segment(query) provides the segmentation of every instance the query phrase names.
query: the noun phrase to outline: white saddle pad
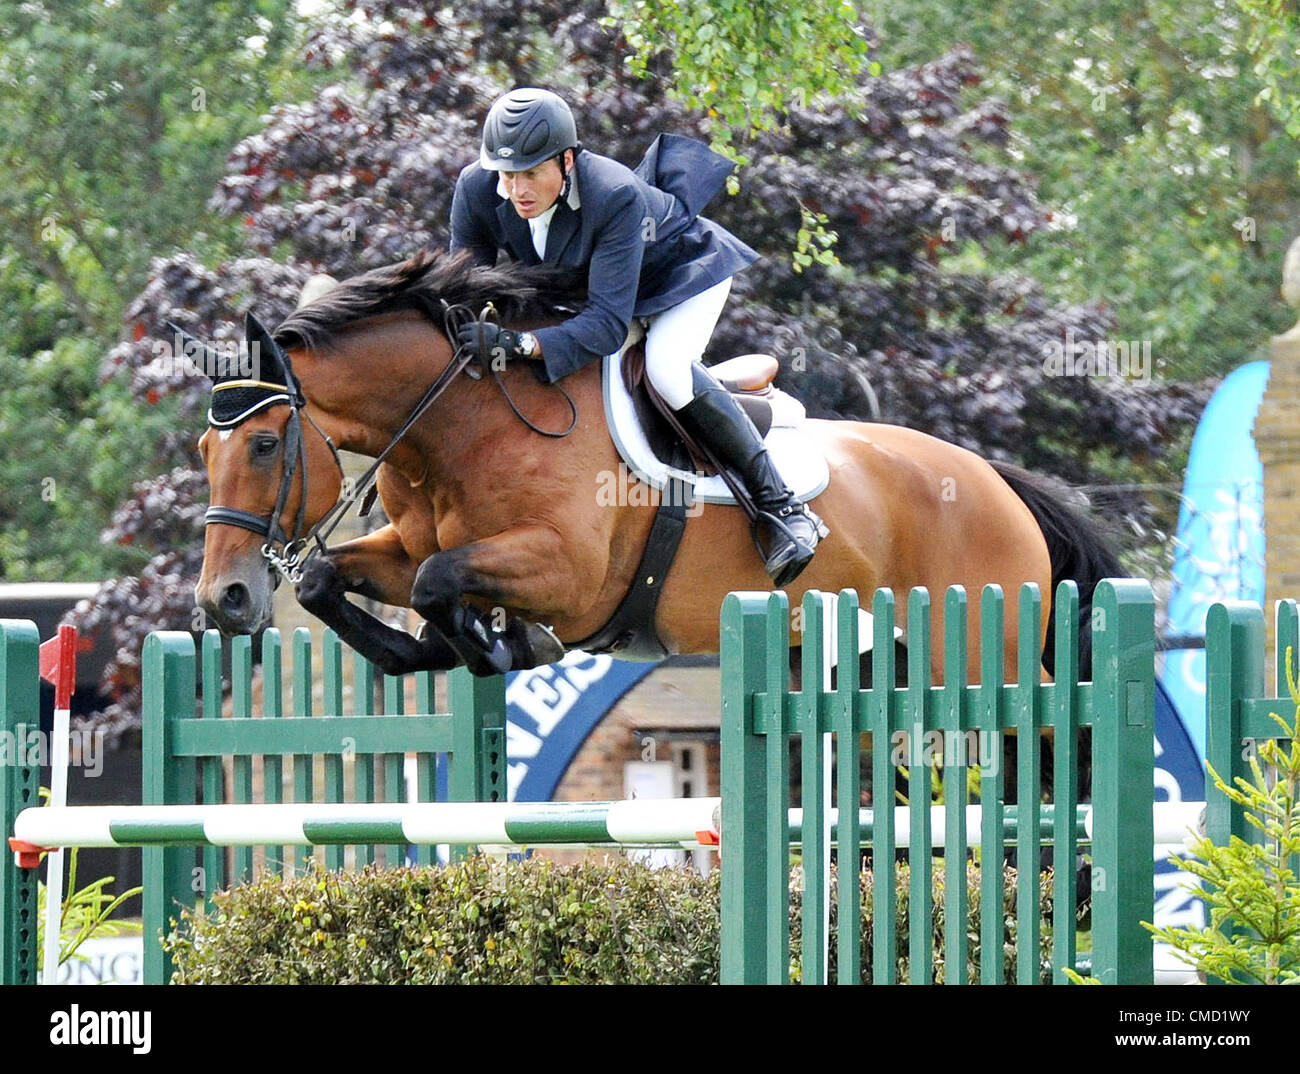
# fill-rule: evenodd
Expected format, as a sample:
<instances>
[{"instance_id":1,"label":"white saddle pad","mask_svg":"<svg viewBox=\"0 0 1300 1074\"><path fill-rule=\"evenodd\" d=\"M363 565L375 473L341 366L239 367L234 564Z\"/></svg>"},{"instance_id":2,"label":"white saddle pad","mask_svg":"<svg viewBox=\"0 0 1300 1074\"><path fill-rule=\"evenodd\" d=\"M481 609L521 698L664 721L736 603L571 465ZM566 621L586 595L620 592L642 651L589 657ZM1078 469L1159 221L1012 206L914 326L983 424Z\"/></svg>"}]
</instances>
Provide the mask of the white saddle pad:
<instances>
[{"instance_id":1,"label":"white saddle pad","mask_svg":"<svg viewBox=\"0 0 1300 1074\"><path fill-rule=\"evenodd\" d=\"M631 472L639 479L654 488L661 490L675 477L692 486L694 500L717 504L735 504L735 498L721 477L700 475L670 466L654 455L621 375L621 351L604 358L602 372L604 401L607 423L617 450ZM765 438L765 443L781 476L798 498L808 502L824 491L829 482L829 468L823 452L804 427L806 412L803 404L786 393L774 389L773 408L773 426Z\"/></svg>"}]
</instances>

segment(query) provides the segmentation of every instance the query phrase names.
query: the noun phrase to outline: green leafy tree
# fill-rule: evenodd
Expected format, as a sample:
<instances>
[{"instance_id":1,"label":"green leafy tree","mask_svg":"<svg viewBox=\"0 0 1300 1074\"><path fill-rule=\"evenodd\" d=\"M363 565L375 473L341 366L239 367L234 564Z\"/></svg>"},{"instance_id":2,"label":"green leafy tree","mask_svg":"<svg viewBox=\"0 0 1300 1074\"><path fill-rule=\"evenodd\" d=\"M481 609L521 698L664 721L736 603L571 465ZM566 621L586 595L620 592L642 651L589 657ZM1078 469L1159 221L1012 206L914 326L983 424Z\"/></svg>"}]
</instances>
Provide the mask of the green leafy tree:
<instances>
[{"instance_id":1,"label":"green leafy tree","mask_svg":"<svg viewBox=\"0 0 1300 1074\"><path fill-rule=\"evenodd\" d=\"M298 38L291 0L230 0L217 4L189 4L160 0L121 0L113 4L66 0L0 0L0 83L5 89L5 108L0 111L0 164L6 177L0 195L0 243L22 254L61 295L75 324L91 335L116 334L122 309L145 280L149 260L177 244L192 248L202 208L221 170L226 153L280 94L304 83L283 60ZM217 227L228 240L235 230L211 217L203 224Z\"/></svg>"},{"instance_id":2,"label":"green leafy tree","mask_svg":"<svg viewBox=\"0 0 1300 1074\"><path fill-rule=\"evenodd\" d=\"M666 49L673 55L673 78L666 94L692 110L701 110L717 121L711 127L713 145L745 164L749 158L736 150L736 140L779 126L785 113L792 107L806 107L821 95L844 96L857 89L857 75L868 62L866 33L852 4L845 0L804 0L795 4L770 0L613 0L605 24L619 26L631 50L625 62L635 77L646 76L650 60ZM879 73L879 65L871 63L872 73Z\"/></svg>"},{"instance_id":3,"label":"green leafy tree","mask_svg":"<svg viewBox=\"0 0 1300 1074\"><path fill-rule=\"evenodd\" d=\"M1272 110L1292 138L1300 139L1300 11L1292 0L1237 0L1237 4L1251 19L1248 31L1247 47L1254 61L1253 73L1264 84L1256 98Z\"/></svg>"},{"instance_id":4,"label":"green leafy tree","mask_svg":"<svg viewBox=\"0 0 1300 1074\"><path fill-rule=\"evenodd\" d=\"M903 7L870 0L862 6L880 35L880 59L888 69L921 59L958 40L969 44L986 71L981 93L996 92L1006 100L1017 128L1013 146L1026 172L1039 178L1039 196L1059 208L1052 228L1037 232L1014 256L1015 268L1039 278L1058 297L1089 294L1113 309L1120 338L1149 340L1161 374L1182 380L1222 374L1253 356L1270 335L1291 323L1277 293L1280 264L1300 209L1295 144L1275 114L1257 99L1273 75L1260 76L1259 30L1236 6L1207 0L1058 0L1051 4L998 0L986 5L953 5L945 0L921 0ZM1297 40L1280 29L1262 39L1278 60L1269 70L1294 79L1296 64L1281 57ZM972 264L1009 267L1012 259L997 249L982 256L963 247ZM1270 0L1241 0L1254 9L1279 7Z\"/></svg>"},{"instance_id":5,"label":"green leafy tree","mask_svg":"<svg viewBox=\"0 0 1300 1074\"><path fill-rule=\"evenodd\" d=\"M20 359L0 360L0 547L0 580L97 580L106 571L127 572L141 567L146 560L128 546L101 546L98 536L128 487L121 467L150 447L131 440L140 434L141 424L125 385L111 384L100 389L97 365L103 349L92 339L63 335L49 348Z\"/></svg>"},{"instance_id":6,"label":"green leafy tree","mask_svg":"<svg viewBox=\"0 0 1300 1074\"><path fill-rule=\"evenodd\" d=\"M673 73L666 89L667 96L708 116L711 146L743 165L750 164L749 144L754 136L783 127L792 108L806 108L820 100L854 95L864 66L871 74L880 74L880 64L868 58L868 34L850 0L691 0L611 0L604 24L619 27L631 51L624 62L635 77L646 77L653 59L670 53ZM832 248L838 234L828 228L828 216L801 204L801 221L795 234L794 267L797 273L817 262L828 266L839 263ZM737 193L740 181L735 174L728 181L729 192Z\"/></svg>"},{"instance_id":7,"label":"green leafy tree","mask_svg":"<svg viewBox=\"0 0 1300 1074\"><path fill-rule=\"evenodd\" d=\"M1245 819L1262 837L1257 843L1233 836L1227 846L1217 846L1206 837L1195 841L1192 848L1195 858L1179 860L1178 865L1204 883L1187 887L1208 906L1210 921L1205 929L1147 927L1156 938L1171 945L1182 959L1201 973L1229 983L1300 984L1300 881L1295 868L1300 855L1300 699L1291 665L1293 652L1288 650L1288 686L1297 710L1292 725L1274 713L1283 741L1268 739L1250 756L1251 780L1237 777L1230 786L1207 764L1216 789L1245 811Z\"/></svg>"},{"instance_id":8,"label":"green leafy tree","mask_svg":"<svg viewBox=\"0 0 1300 1074\"><path fill-rule=\"evenodd\" d=\"M189 4L157 0L121 0L113 4L60 0L0 0L0 166L5 180L0 186L0 580L91 580L140 569L149 555L133 544L98 541L135 478L156 471L176 409L163 401L141 407L132 397L128 382L99 379L98 360L121 338L123 310L148 278L150 260L181 247L220 254L239 245L242 222L204 208L230 149L282 95L303 92L320 77L294 62L303 32L291 0L230 0L217 4Z\"/></svg>"}]
</instances>

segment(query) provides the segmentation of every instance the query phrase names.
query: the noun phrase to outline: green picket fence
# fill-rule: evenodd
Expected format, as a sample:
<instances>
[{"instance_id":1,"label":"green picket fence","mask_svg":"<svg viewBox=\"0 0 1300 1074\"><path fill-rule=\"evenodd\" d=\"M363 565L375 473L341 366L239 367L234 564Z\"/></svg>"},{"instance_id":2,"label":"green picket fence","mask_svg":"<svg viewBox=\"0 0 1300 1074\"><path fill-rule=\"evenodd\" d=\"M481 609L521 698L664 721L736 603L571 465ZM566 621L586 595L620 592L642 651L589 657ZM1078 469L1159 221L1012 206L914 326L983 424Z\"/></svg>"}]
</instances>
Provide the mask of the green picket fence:
<instances>
[{"instance_id":1,"label":"green picket fence","mask_svg":"<svg viewBox=\"0 0 1300 1074\"><path fill-rule=\"evenodd\" d=\"M1291 652L1292 676L1300 679L1300 611L1295 600L1277 601L1275 624L1276 654L1275 689L1270 697L1265 687L1265 634L1263 613L1258 605L1244 602L1226 602L1214 605L1208 613L1206 627L1207 666L1206 671L1207 738L1206 747L1207 761L1229 785L1240 779L1251 780L1250 758L1264 740L1280 739L1279 727L1269 714L1276 714L1294 726L1297 706L1288 693L1287 654ZM1207 790L1206 835L1216 844L1225 845L1234 836L1249 842L1260 842L1261 833L1245 821L1245 813L1211 788ZM1291 866L1300 874L1300 861Z\"/></svg>"},{"instance_id":2,"label":"green picket fence","mask_svg":"<svg viewBox=\"0 0 1300 1074\"><path fill-rule=\"evenodd\" d=\"M1153 844L1154 606L1147 584L1126 579L1100 585L1092 614L1094 681L1077 681L1078 600L1071 583L1057 592L1056 682L1041 682L1034 643L1020 646L1018 683L1003 683L1003 598L992 588L981 597L980 685L966 683L965 593L956 588L946 595L944 685L929 684L930 602L923 589L908 596L905 687L896 687L895 598L886 590L874 594L870 686L859 682L857 597L840 593L833 625L822 594L808 594L802 609L801 686L790 689L790 610L783 594L732 594L723 606L722 977L727 983L789 980L791 961L789 914L792 846L801 849L800 977L807 983L826 979L821 953L833 941L839 982L854 983L861 963L859 884L827 884L829 855L851 876L860 862L856 847L871 847L872 980L894 982L901 951L912 982L932 981L936 956L931 928L909 928L911 919L930 921L932 883L943 881L943 962L963 968L972 952L964 881L972 860L1000 865L979 871L979 902L1002 907L1002 861L1018 865L1013 915L1016 981L1063 981L1063 968L1085 964L1104 983L1150 983L1153 948L1140 922L1153 919L1152 855L1133 851ZM221 716L223 652L214 633L197 654L189 634L153 634L145 650L145 804L252 801L259 772L264 802L280 801L287 758L292 801L397 801L404 791L403 757L415 752L421 800L433 800L438 764L447 765L449 801L505 800L505 684L452 672L439 714L431 674L413 676L414 712L405 715L407 685L352 657L351 690L345 689L345 649L327 632L317 688L310 635L296 633L287 673L278 633L263 636L264 696L260 715L253 714L251 640L235 639L230 650L232 716ZM1003 734L1038 743L1045 728L1053 733L1054 765L1050 804L1035 794L1006 805L1007 772L983 773L972 795L964 764L940 765L943 840L931 829L932 773L925 763L909 767L906 797L911 846L906 918L897 912L895 878L901 827L893 809L859 810L861 747L897 734L988 735L985 755L1000 759ZM1243 740L1277 737L1268 713L1295 714L1285 688L1285 651L1300 649L1296 602L1278 604L1279 699L1264 689L1263 613L1247 604L1215 605L1207 620L1208 758L1225 777L1247 774ZM178 909L250 872L252 848L146 847L146 981L164 981L171 971L155 938ZM0 732L19 744L39 720L38 637L31 623L0 621ZM32 983L36 972L36 870L18 868L8 852L0 876L0 982ZM1090 952L1080 954L1074 868L1053 875L1049 960L1038 959L1048 924L1039 918L1039 855L1044 845L1072 864L1075 849L1092 861ZM37 804L39 769L11 747L0 773L0 821L8 835L20 810ZM1093 838L1079 831L1078 731L1091 728ZM1207 829L1214 841L1252 834L1237 810L1210 790ZM1024 588L1018 609L1020 638L1036 639L1043 609L1034 586ZM1007 938L1001 913L980 915L978 949L1001 953ZM790 826L790 755L795 739L801 746L801 824ZM1013 780L1018 787L1040 787L1040 753L1020 748ZM870 757L873 787L892 795L895 769L888 749ZM397 860L406 848L358 847L355 861ZM1003 958L979 959L979 980L1002 982ZM299 863L309 847L268 850L266 863ZM968 840L966 805L981 806L980 838ZM343 864L343 847L316 848L331 868ZM836 849L812 836L830 825ZM832 894L839 928L827 936ZM828 785L839 817L827 817Z\"/></svg>"},{"instance_id":3,"label":"green picket fence","mask_svg":"<svg viewBox=\"0 0 1300 1074\"><path fill-rule=\"evenodd\" d=\"M1020 833L1042 829L1040 750L1023 748L1051 729L1055 745L1049 846L1070 865L1053 876L1050 980L1063 984L1062 968L1077 965L1075 847L1091 855L1091 973L1105 983L1152 983L1151 940L1139 923L1153 914L1153 855L1132 850L1153 845L1154 602L1146 582L1104 581L1097 590L1092 618L1094 682L1077 681L1078 596L1073 583L1062 583L1056 603L1056 682L1040 682L1039 626L1043 612L1036 586L1025 586L1019 603L1018 683L1003 683L1003 596L992 586L981 596L980 685L967 684L966 594L955 587L946 596L943 686L931 686L930 596L919 588L907 600L906 687L896 687L895 599L888 589L874 594L870 687L860 687L857 594L839 593L834 651L823 594L807 593L802 608L801 689L790 690L791 612L784 594L730 594L722 610L723 723L722 728L723 983L784 983L790 979L790 835L784 819L790 806L790 746L797 739L801 749L801 981L823 983L829 912L828 847L812 835L825 825L831 748L838 856L836 963L839 983L857 983L861 978L860 891L856 878L859 844L860 755L864 736L879 745L936 733L953 743L975 732L991 741L996 770L981 775L977 802L983 809L977 860L998 865L980 870L980 905L1003 906L1003 860L1008 850L1002 737L1014 731L1018 744L1014 785L1036 791L1019 795L1015 816ZM944 891L943 962L953 968L968 965L966 806L971 802L964 754L940 768L946 849L936 865L931 826L932 772L929 764L911 764L906 793L910 832L908 922L898 920L894 874L897 848L894 809L874 809L872 838L872 981L896 983L900 930L912 983L930 983L935 971L932 902L934 872L941 869ZM1016 981L1037 984L1049 970L1040 960L1040 840L1019 840L1014 846ZM1078 731L1091 727L1094 837L1090 847L1078 842ZM1004 917L984 912L979 919L979 946L981 983L1003 983ZM893 797L895 773L892 749L876 747L870 756L874 794ZM829 650L838 660L833 684L827 672ZM963 983L964 972L949 972L947 983Z\"/></svg>"},{"instance_id":4,"label":"green picket fence","mask_svg":"<svg viewBox=\"0 0 1300 1074\"><path fill-rule=\"evenodd\" d=\"M286 660L278 630L262 633L262 705L254 714L251 638L237 637L230 643L230 716L222 717L224 653L219 633L208 631L197 654L191 634L171 632L150 635L143 650L143 805L275 802L405 802L405 758L414 754L419 801L437 801L438 768L445 765L447 801L506 801L504 679L477 679L462 670L448 674L440 712L432 673L385 677L325 631L318 678L310 632L300 628L292 638L292 660ZM162 983L172 969L157 940L181 906L193 907L230 883L253 876L254 848L168 846L143 849L145 983ZM0 975L6 983L34 982L36 970L36 870L18 869L8 852L0 879ZM37 634L31 623L0 621L0 729L21 736L38 725ZM36 765L0 765L0 806L7 837L18 811L38 804ZM345 847L265 847L264 864L272 870L301 866L315 852L329 869L344 867ZM351 855L355 864L405 861L406 846L357 846ZM416 862L431 863L435 847L413 847ZM352 664L350 688L344 672Z\"/></svg>"}]
</instances>

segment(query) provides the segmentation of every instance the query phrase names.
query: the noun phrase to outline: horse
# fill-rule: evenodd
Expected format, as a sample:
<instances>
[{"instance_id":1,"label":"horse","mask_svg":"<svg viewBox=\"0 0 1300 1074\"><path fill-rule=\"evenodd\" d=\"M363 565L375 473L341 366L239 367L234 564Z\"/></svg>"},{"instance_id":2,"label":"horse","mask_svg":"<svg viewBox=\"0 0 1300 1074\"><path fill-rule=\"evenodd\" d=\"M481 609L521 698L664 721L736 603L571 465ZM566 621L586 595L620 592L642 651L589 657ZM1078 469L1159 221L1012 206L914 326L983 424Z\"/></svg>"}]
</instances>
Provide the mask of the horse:
<instances>
[{"instance_id":1,"label":"horse","mask_svg":"<svg viewBox=\"0 0 1300 1074\"><path fill-rule=\"evenodd\" d=\"M448 311L475 314L490 303L505 325L525 330L559 322L582 300L582 285L546 266L477 266L467 256L425 251L403 262L359 274L297 309L272 335L250 318L248 336L261 354L259 381L217 378L212 388L216 418L198 443L212 489L197 602L225 634L256 632L269 621L277 565L296 582L298 601L387 674L465 666L479 676L551 663L607 623L632 586L657 511L646 496L612 504L596 493L621 466L602 406L601 363L593 363L554 384L545 384L526 360L485 371L455 349ZM814 506L830 530L805 573L786 589L795 608L806 591L945 589L957 583L975 594L991 582L1010 595L1035 582L1048 603L1062 577L1078 583L1085 624L1091 592L1100 578L1120 573L1095 528L1049 481L907 427L845 420L807 420L807 429L829 462L830 480ZM772 589L751 541L748 519L737 506L698 502L688 514L675 560L660 585L653 626L666 651L685 654L718 652L720 604L730 591ZM370 535L303 555L304 536L339 509L343 481L338 448L379 459L375 482L388 523ZM347 599L349 594L415 610L426 622L416 635L386 624ZM943 601L932 614L932 676L943 682ZM1005 621L1006 681L1016 678L1016 614ZM1052 618L1046 615L1037 642L1050 666ZM968 601L968 637L979 638L980 600ZM979 646L970 646L969 682L979 682Z\"/></svg>"}]
</instances>

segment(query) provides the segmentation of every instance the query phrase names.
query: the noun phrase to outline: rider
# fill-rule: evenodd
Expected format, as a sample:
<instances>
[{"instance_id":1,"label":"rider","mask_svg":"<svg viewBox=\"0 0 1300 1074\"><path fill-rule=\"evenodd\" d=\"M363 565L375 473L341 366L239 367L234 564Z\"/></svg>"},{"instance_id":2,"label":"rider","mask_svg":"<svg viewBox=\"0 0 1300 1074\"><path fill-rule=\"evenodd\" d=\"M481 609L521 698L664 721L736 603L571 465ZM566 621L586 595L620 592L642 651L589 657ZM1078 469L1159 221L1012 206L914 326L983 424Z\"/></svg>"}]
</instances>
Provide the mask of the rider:
<instances>
[{"instance_id":1,"label":"rider","mask_svg":"<svg viewBox=\"0 0 1300 1074\"><path fill-rule=\"evenodd\" d=\"M646 375L685 429L741 477L762 515L766 570L778 585L787 584L806 567L824 530L821 521L783 484L751 419L699 362L730 290L732 276L760 256L725 229L697 214L722 187L733 164L694 140L672 135L659 136L635 171L580 147L570 107L552 91L521 87L496 100L487 115L479 160L467 166L458 177L452 206L451 249L469 249L481 264L494 264L501 249L526 264L555 263L588 271L588 301L582 312L556 326L520 333L486 324L482 343L490 350L500 346L506 357L539 360L542 379L549 383L622 347L633 317L647 318ZM477 321L461 329L461 344L480 344Z\"/></svg>"}]
</instances>

